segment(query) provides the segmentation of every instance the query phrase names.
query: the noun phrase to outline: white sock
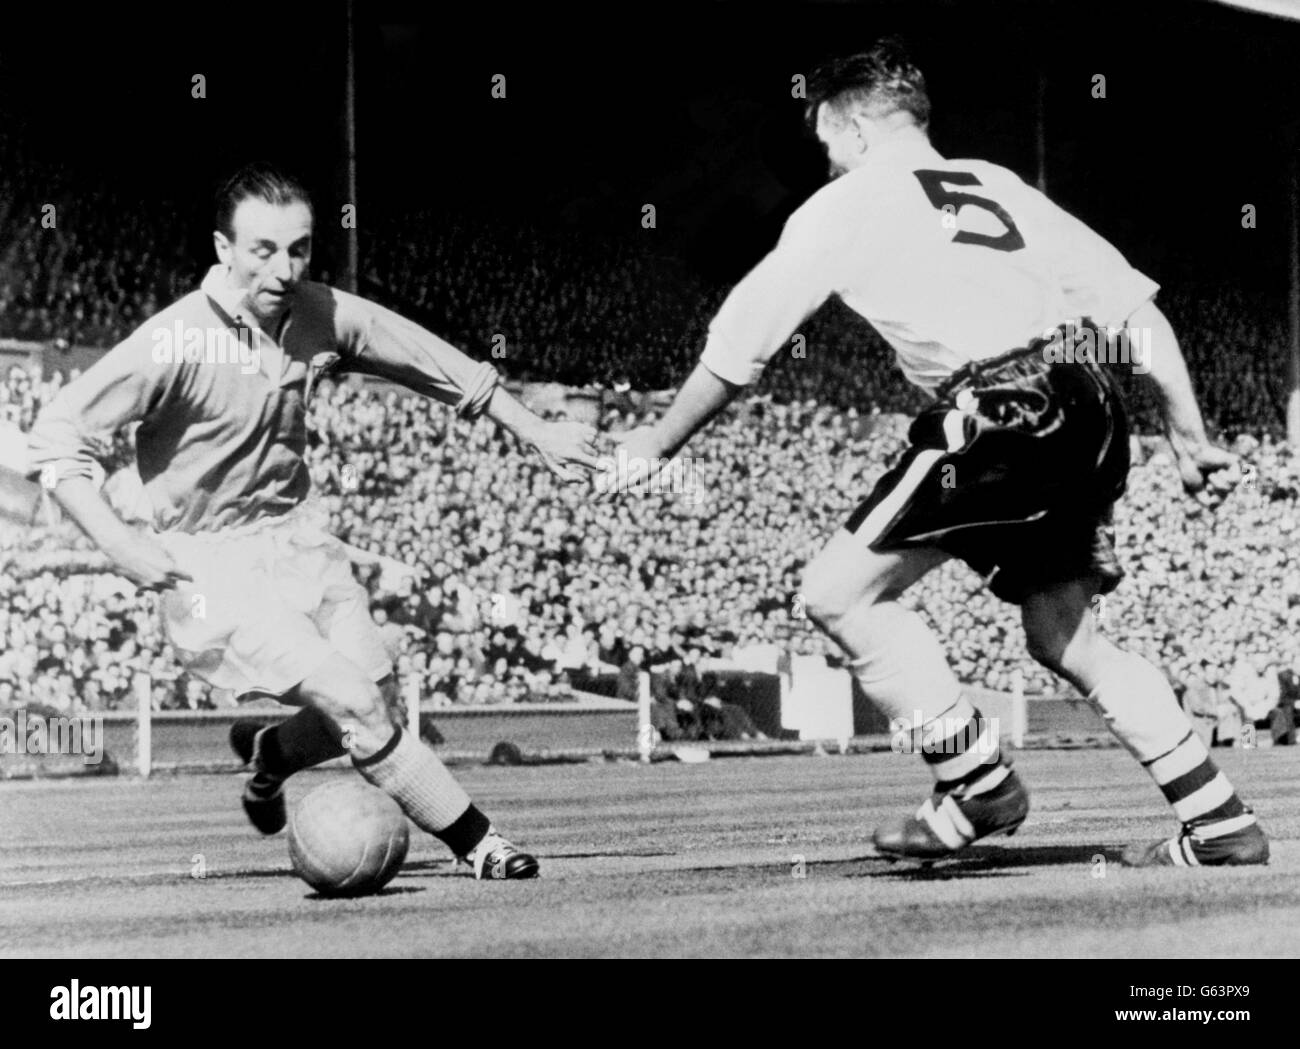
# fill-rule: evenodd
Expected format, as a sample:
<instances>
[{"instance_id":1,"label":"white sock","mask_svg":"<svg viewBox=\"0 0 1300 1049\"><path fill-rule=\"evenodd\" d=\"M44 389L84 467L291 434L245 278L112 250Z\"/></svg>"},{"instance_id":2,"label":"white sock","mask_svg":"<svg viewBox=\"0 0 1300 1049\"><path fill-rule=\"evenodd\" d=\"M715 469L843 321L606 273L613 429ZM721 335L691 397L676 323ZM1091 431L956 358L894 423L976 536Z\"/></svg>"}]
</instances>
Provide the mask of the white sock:
<instances>
[{"instance_id":1,"label":"white sock","mask_svg":"<svg viewBox=\"0 0 1300 1049\"><path fill-rule=\"evenodd\" d=\"M392 797L415 824L427 832L438 834L453 825L470 807L469 796L430 748L399 729L385 746L368 758L353 758L354 764L363 777Z\"/></svg>"},{"instance_id":2,"label":"white sock","mask_svg":"<svg viewBox=\"0 0 1300 1049\"><path fill-rule=\"evenodd\" d=\"M907 719L919 726L951 709L961 697L961 687L937 638L918 614L893 601L874 604L864 618L865 633L869 635L864 653L848 664L866 694L890 719Z\"/></svg>"}]
</instances>

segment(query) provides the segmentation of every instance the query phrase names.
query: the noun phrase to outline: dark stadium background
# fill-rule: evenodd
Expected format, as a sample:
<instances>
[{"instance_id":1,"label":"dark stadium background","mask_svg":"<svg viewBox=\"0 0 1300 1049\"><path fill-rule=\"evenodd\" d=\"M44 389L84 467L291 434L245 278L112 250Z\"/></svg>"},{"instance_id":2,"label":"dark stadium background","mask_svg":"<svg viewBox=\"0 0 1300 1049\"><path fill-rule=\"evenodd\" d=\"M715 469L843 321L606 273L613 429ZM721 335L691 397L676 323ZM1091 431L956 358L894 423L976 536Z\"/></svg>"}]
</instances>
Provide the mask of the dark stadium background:
<instances>
[{"instance_id":1,"label":"dark stadium background","mask_svg":"<svg viewBox=\"0 0 1300 1049\"><path fill-rule=\"evenodd\" d=\"M933 137L943 153L987 157L1033 179L1035 92L1044 71L1048 191L1162 281L1192 279L1285 289L1286 147L1300 113L1293 79L1300 25L1198 2L1060 4L1029 2L624 5L595 7L473 5L458 13L417 4L361 3L356 13L359 226L389 206L496 215L642 238L640 205L657 205L659 246L712 279L734 280L772 242L785 216L822 180L819 153L801 133L799 104L790 98L790 78L829 53L852 50L889 31L902 32L928 75L934 106ZM344 5L123 12L94 24L55 7L12 20L0 43L0 86L17 135L51 163L149 202L163 195L194 206L190 239L199 261L211 257L207 197L216 175L253 156L273 157L304 173L326 214L341 205ZM507 101L488 95L494 73L507 75ZM192 74L207 76L207 99L190 98ZM1241 206L1258 208L1258 229L1241 229ZM1107 99L1091 98L1091 76L1105 74ZM340 245L324 243L317 262L329 267Z\"/></svg>"}]
</instances>

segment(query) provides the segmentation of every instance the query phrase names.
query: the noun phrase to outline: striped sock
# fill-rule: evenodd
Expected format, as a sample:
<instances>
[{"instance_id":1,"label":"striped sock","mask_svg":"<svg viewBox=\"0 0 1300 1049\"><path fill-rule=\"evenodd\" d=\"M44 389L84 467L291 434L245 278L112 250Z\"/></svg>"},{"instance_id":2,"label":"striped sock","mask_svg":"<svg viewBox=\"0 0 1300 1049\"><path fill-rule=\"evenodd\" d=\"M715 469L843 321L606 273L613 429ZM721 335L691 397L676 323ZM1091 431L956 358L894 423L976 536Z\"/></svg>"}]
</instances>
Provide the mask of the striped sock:
<instances>
[{"instance_id":1,"label":"striped sock","mask_svg":"<svg viewBox=\"0 0 1300 1049\"><path fill-rule=\"evenodd\" d=\"M370 757L353 757L353 764L363 777L393 798L412 821L422 829L444 840L457 856L467 855L488 830L488 821L471 803L467 794L431 749L398 728L388 742Z\"/></svg>"},{"instance_id":2,"label":"striped sock","mask_svg":"<svg viewBox=\"0 0 1300 1049\"><path fill-rule=\"evenodd\" d=\"M974 796L992 790L1005 780L1011 769L1001 753L998 722L984 718L964 695L943 714L925 721L921 728L918 748L936 780L936 793L956 792L962 796Z\"/></svg>"},{"instance_id":3,"label":"striped sock","mask_svg":"<svg viewBox=\"0 0 1300 1049\"><path fill-rule=\"evenodd\" d=\"M1206 840L1233 832L1258 822L1255 817L1240 800L1230 782L1214 764L1203 742L1194 732L1189 730L1179 743L1165 753L1143 764L1173 808L1176 816L1184 824L1196 824L1196 838Z\"/></svg>"},{"instance_id":4,"label":"striped sock","mask_svg":"<svg viewBox=\"0 0 1300 1049\"><path fill-rule=\"evenodd\" d=\"M1230 782L1214 765L1205 746L1178 705L1165 675L1141 656L1117 651L1108 661L1105 671L1088 697L1120 741L1149 772L1183 824L1196 823L1196 838L1206 840L1255 824L1255 817L1237 796Z\"/></svg>"}]
</instances>

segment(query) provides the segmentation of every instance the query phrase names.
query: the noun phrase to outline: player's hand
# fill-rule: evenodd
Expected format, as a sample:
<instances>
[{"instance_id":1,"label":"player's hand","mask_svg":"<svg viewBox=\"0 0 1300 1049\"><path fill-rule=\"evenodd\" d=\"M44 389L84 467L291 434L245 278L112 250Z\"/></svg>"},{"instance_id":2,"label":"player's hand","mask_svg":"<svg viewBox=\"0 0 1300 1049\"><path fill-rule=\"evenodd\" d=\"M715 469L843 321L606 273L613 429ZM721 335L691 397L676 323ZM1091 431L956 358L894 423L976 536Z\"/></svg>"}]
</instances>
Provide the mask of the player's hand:
<instances>
[{"instance_id":1,"label":"player's hand","mask_svg":"<svg viewBox=\"0 0 1300 1049\"><path fill-rule=\"evenodd\" d=\"M192 576L180 570L171 556L165 549L147 537L136 535L122 548L108 552L117 572L132 582L142 591L162 591L175 588L181 581L192 581Z\"/></svg>"},{"instance_id":2,"label":"player's hand","mask_svg":"<svg viewBox=\"0 0 1300 1049\"><path fill-rule=\"evenodd\" d=\"M596 431L593 426L579 422L559 420L543 422L532 439L533 446L551 472L564 482L571 483L579 481L582 476L577 466L593 472L600 468L596 443Z\"/></svg>"},{"instance_id":3,"label":"player's hand","mask_svg":"<svg viewBox=\"0 0 1300 1049\"><path fill-rule=\"evenodd\" d=\"M1171 434L1171 443L1184 488L1190 495L1202 490L1210 476L1220 471L1234 469L1238 463L1238 457L1225 449L1214 446L1207 441L1193 441Z\"/></svg>"},{"instance_id":4,"label":"player's hand","mask_svg":"<svg viewBox=\"0 0 1300 1049\"><path fill-rule=\"evenodd\" d=\"M613 455L601 459L601 469L596 478L596 493L601 500L609 501L642 485L649 484L654 478L653 464L658 459L661 470L667 459L667 453L654 426L644 426L630 430L616 439Z\"/></svg>"}]
</instances>

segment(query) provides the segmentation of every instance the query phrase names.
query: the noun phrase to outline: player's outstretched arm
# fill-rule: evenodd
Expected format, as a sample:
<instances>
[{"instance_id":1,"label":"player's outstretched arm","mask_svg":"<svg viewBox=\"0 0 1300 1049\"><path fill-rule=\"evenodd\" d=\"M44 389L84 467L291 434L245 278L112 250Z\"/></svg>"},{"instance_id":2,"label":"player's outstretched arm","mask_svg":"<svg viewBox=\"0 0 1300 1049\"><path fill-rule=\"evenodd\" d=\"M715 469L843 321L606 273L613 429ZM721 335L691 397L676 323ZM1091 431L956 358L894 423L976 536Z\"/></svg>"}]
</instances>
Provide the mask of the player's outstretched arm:
<instances>
[{"instance_id":1,"label":"player's outstretched arm","mask_svg":"<svg viewBox=\"0 0 1300 1049\"><path fill-rule=\"evenodd\" d=\"M1159 389L1165 414L1167 432L1185 488L1190 492L1200 490L1209 474L1234 465L1236 456L1210 443L1185 362L1171 325L1153 301L1148 301L1129 317L1128 326L1149 331L1148 354L1149 374Z\"/></svg>"},{"instance_id":2,"label":"player's outstretched arm","mask_svg":"<svg viewBox=\"0 0 1300 1049\"><path fill-rule=\"evenodd\" d=\"M663 454L676 455L691 437L708 423L739 394L743 386L723 379L703 364L698 364L655 429L663 446Z\"/></svg>"},{"instance_id":3,"label":"player's outstretched arm","mask_svg":"<svg viewBox=\"0 0 1300 1049\"><path fill-rule=\"evenodd\" d=\"M34 476L123 575L144 589L166 589L189 577L178 571L168 554L157 543L123 523L99 491L93 479L96 449L104 447L122 428L162 409L180 370L153 362L153 339L143 327L106 354L77 379L68 385L42 410L28 436L30 456L29 475Z\"/></svg>"},{"instance_id":4,"label":"player's outstretched arm","mask_svg":"<svg viewBox=\"0 0 1300 1049\"><path fill-rule=\"evenodd\" d=\"M828 226L821 208L807 205L788 222L778 245L732 289L710 325L709 334L700 362L686 381L663 418L655 425L632 430L619 441L622 462L608 462L597 489L606 495L653 479L656 467L672 457L747 386L755 382L766 365L799 324L824 302L833 288L831 260L843 234Z\"/></svg>"},{"instance_id":5,"label":"player's outstretched arm","mask_svg":"<svg viewBox=\"0 0 1300 1049\"><path fill-rule=\"evenodd\" d=\"M654 426L640 428L630 432L621 444L628 449L628 455L645 455L649 458L671 457L677 454L689 440L735 398L744 387L721 378L703 364L698 364L681 388L663 417ZM634 452L632 444L640 445Z\"/></svg>"},{"instance_id":6,"label":"player's outstretched arm","mask_svg":"<svg viewBox=\"0 0 1300 1049\"><path fill-rule=\"evenodd\" d=\"M635 490L636 485L651 482L658 471L677 454L690 438L716 416L744 388L719 377L703 364L699 364L685 382L662 419L654 425L638 427L622 435L618 441L620 459L605 459L604 469L596 482L596 493L607 499L625 490Z\"/></svg>"},{"instance_id":7,"label":"player's outstretched arm","mask_svg":"<svg viewBox=\"0 0 1300 1049\"><path fill-rule=\"evenodd\" d=\"M425 328L376 303L336 289L330 289L336 305L335 323L339 344L350 359L349 370L377 375L453 407L461 417L472 418L485 413L536 451L550 470L567 483L581 479L576 467L596 470L595 428L576 422L543 420L530 411L499 385L499 375L489 362L475 360Z\"/></svg>"},{"instance_id":8,"label":"player's outstretched arm","mask_svg":"<svg viewBox=\"0 0 1300 1049\"><path fill-rule=\"evenodd\" d=\"M128 527L117 515L89 477L73 476L60 481L52 490L54 498L90 539L112 562L118 572L142 589L163 590L193 578L179 570L166 550L146 536Z\"/></svg>"},{"instance_id":9,"label":"player's outstretched arm","mask_svg":"<svg viewBox=\"0 0 1300 1049\"><path fill-rule=\"evenodd\" d=\"M598 468L595 428L585 423L564 420L548 421L538 417L498 384L483 412L535 451L551 471L566 482L578 481L582 476L574 467L591 471Z\"/></svg>"}]
</instances>

